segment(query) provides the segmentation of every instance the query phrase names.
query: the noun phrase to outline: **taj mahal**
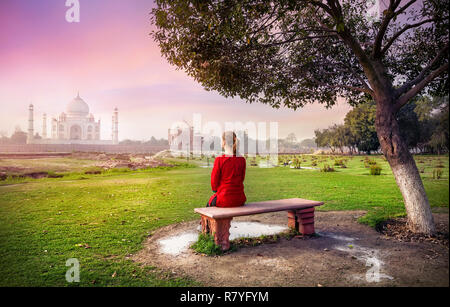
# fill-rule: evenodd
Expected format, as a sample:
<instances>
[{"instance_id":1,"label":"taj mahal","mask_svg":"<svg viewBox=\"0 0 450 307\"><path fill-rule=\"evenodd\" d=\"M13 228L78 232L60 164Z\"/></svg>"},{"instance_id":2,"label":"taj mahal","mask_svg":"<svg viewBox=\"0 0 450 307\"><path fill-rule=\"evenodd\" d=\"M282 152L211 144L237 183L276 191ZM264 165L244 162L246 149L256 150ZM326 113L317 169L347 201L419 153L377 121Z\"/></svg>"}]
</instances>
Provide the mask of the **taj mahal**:
<instances>
[{"instance_id":1,"label":"taj mahal","mask_svg":"<svg viewBox=\"0 0 450 307\"><path fill-rule=\"evenodd\" d=\"M61 113L57 118L52 118L50 122L51 134L47 135L47 115L43 113L42 134L41 138L36 138L34 132L34 106L30 103L29 110L29 119L27 139L28 144L105 144L118 144L118 109L115 107L112 119L112 129L111 140L101 140L100 133L101 124L100 120L95 120L94 115L90 113L89 106L79 95L67 104L66 111Z\"/></svg>"}]
</instances>

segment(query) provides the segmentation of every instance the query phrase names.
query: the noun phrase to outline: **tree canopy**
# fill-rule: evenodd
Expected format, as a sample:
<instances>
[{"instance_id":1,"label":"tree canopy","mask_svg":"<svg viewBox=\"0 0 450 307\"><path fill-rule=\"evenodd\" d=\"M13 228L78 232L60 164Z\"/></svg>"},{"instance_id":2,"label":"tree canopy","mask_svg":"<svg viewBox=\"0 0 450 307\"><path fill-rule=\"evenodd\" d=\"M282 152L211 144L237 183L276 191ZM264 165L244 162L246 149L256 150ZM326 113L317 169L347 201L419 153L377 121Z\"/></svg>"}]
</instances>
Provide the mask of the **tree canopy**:
<instances>
[{"instance_id":1,"label":"tree canopy","mask_svg":"<svg viewBox=\"0 0 450 307\"><path fill-rule=\"evenodd\" d=\"M369 19L366 14L371 5L371 1L361 0L322 1L300 0L261 1L188 1L157 0L157 7L152 11L153 21L158 27L152 34L159 45L162 53L170 63L184 70L209 90L215 90L225 96L238 96L249 102L258 101L277 107L284 106L295 109L309 102L319 102L331 107L339 96L345 96L351 104L361 101L365 94L374 95L376 88L384 86L376 75L378 71L387 76L394 89L398 109L424 88L434 95L443 93L448 87L447 71L448 65L448 0L411 1L390 0L380 19ZM379 68L376 63L380 63L388 69Z\"/></svg>"}]
</instances>

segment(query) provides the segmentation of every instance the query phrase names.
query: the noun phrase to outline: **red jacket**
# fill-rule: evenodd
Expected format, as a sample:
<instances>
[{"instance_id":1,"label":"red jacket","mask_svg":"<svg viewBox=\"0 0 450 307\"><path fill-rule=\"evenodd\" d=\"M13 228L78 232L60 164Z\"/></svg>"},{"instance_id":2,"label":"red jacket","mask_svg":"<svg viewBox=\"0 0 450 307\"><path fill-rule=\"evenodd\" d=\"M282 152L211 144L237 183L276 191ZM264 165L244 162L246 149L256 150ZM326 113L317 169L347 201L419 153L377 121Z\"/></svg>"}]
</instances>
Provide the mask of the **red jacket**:
<instances>
[{"instance_id":1,"label":"red jacket","mask_svg":"<svg viewBox=\"0 0 450 307\"><path fill-rule=\"evenodd\" d=\"M244 205L246 199L243 182L244 182L246 167L246 162L244 157L234 157L222 155L223 156L216 157L211 176L211 184L212 190L216 192L210 199L210 203L217 194L216 207L235 207Z\"/></svg>"}]
</instances>

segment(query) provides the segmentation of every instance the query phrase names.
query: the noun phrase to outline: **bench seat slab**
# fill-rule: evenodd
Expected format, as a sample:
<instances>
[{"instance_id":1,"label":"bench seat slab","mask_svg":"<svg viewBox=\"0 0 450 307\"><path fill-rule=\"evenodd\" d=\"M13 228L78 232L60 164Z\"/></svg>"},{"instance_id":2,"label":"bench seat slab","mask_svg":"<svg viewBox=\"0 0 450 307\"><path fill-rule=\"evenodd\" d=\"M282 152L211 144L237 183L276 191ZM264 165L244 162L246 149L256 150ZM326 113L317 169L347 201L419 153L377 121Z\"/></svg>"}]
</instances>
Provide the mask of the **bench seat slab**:
<instances>
[{"instance_id":1,"label":"bench seat slab","mask_svg":"<svg viewBox=\"0 0 450 307\"><path fill-rule=\"evenodd\" d=\"M264 213L281 211L296 210L300 210L302 209L309 210L313 207L323 205L323 202L316 201L297 198L293 198L287 199L248 203L243 206L227 208L215 207L211 207L195 208L194 211L199 214L218 219L221 218L226 218Z\"/></svg>"}]
</instances>

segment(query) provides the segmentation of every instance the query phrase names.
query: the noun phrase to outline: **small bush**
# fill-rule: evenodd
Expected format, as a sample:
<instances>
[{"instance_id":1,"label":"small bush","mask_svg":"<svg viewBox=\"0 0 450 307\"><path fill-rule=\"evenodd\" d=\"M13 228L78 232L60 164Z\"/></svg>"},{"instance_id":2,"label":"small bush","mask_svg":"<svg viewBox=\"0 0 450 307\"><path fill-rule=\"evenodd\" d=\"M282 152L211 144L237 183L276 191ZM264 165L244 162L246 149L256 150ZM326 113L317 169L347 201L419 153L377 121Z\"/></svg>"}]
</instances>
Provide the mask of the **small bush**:
<instances>
[{"instance_id":1,"label":"small bush","mask_svg":"<svg viewBox=\"0 0 450 307\"><path fill-rule=\"evenodd\" d=\"M370 174L373 175L381 175L381 170L382 170L381 166L380 166L376 164L370 166Z\"/></svg>"},{"instance_id":2,"label":"small bush","mask_svg":"<svg viewBox=\"0 0 450 307\"><path fill-rule=\"evenodd\" d=\"M279 164L285 166L287 166L289 163L289 159L286 157L281 157L279 160Z\"/></svg>"},{"instance_id":3,"label":"small bush","mask_svg":"<svg viewBox=\"0 0 450 307\"><path fill-rule=\"evenodd\" d=\"M295 157L292 162L292 164L294 168L299 169L301 168L301 163L302 163L300 159L296 157Z\"/></svg>"},{"instance_id":4,"label":"small bush","mask_svg":"<svg viewBox=\"0 0 450 307\"><path fill-rule=\"evenodd\" d=\"M209 234L200 233L197 242L196 242L190 247L193 249L198 253L200 253L212 256L215 255L219 255L223 254L221 247L216 244L215 244L213 235Z\"/></svg>"},{"instance_id":5,"label":"small bush","mask_svg":"<svg viewBox=\"0 0 450 307\"><path fill-rule=\"evenodd\" d=\"M341 166L342 168L346 168L345 162L347 162L347 160L345 159L336 159L334 163L335 166Z\"/></svg>"},{"instance_id":6,"label":"small bush","mask_svg":"<svg viewBox=\"0 0 450 307\"><path fill-rule=\"evenodd\" d=\"M334 172L335 170L335 169L327 164L326 164L321 168L321 172Z\"/></svg>"},{"instance_id":7,"label":"small bush","mask_svg":"<svg viewBox=\"0 0 450 307\"><path fill-rule=\"evenodd\" d=\"M365 160L364 164L365 168L371 168L372 166L376 166L377 164L378 163L374 160L366 159L368 160Z\"/></svg>"},{"instance_id":8,"label":"small bush","mask_svg":"<svg viewBox=\"0 0 450 307\"><path fill-rule=\"evenodd\" d=\"M439 168L437 168L433 170L433 179L441 179L443 172L443 170Z\"/></svg>"}]
</instances>

